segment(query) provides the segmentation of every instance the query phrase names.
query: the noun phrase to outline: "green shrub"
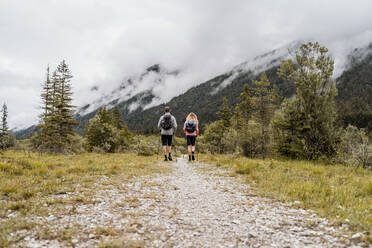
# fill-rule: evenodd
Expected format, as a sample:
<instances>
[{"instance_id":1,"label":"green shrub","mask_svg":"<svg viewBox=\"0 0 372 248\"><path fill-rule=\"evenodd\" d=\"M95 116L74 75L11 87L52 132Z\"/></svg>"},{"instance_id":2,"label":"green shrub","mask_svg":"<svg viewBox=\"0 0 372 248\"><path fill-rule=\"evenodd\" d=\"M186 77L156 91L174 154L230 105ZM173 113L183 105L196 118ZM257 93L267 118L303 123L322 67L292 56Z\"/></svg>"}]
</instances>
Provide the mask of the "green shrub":
<instances>
[{"instance_id":1,"label":"green shrub","mask_svg":"<svg viewBox=\"0 0 372 248\"><path fill-rule=\"evenodd\" d=\"M259 147L260 141L259 143L260 135L259 125L257 122L253 121L249 121L249 122L247 126L247 130L244 130L244 134L239 136L239 145L241 149L244 156L252 158L257 157L260 153L260 145Z\"/></svg>"},{"instance_id":2,"label":"green shrub","mask_svg":"<svg viewBox=\"0 0 372 248\"><path fill-rule=\"evenodd\" d=\"M87 151L92 151L115 152L127 150L131 141L132 136L127 127L120 119L119 113L112 112L102 108L96 115L93 119L89 120L88 124L87 124L85 136L86 140L85 144Z\"/></svg>"},{"instance_id":3,"label":"green shrub","mask_svg":"<svg viewBox=\"0 0 372 248\"><path fill-rule=\"evenodd\" d=\"M11 147L15 146L16 141L15 136L11 133L0 133L0 150L6 150Z\"/></svg>"},{"instance_id":4,"label":"green shrub","mask_svg":"<svg viewBox=\"0 0 372 248\"><path fill-rule=\"evenodd\" d=\"M365 168L369 166L369 139L364 129L359 129L355 126L349 125L343 132L340 146L338 152L338 158L341 163L348 165L352 165L361 166Z\"/></svg>"},{"instance_id":5,"label":"green shrub","mask_svg":"<svg viewBox=\"0 0 372 248\"><path fill-rule=\"evenodd\" d=\"M221 120L212 123L207 126L203 136L201 145L204 150L210 153L217 153L221 154L226 153L235 153L237 146L237 140L238 134L234 128L230 127L225 127L223 122Z\"/></svg>"},{"instance_id":6,"label":"green shrub","mask_svg":"<svg viewBox=\"0 0 372 248\"><path fill-rule=\"evenodd\" d=\"M145 156L149 156L157 154L158 151L160 151L160 137L158 136L153 136L137 135L135 136L134 136L130 145L129 148L130 151L138 154L139 155Z\"/></svg>"}]
</instances>

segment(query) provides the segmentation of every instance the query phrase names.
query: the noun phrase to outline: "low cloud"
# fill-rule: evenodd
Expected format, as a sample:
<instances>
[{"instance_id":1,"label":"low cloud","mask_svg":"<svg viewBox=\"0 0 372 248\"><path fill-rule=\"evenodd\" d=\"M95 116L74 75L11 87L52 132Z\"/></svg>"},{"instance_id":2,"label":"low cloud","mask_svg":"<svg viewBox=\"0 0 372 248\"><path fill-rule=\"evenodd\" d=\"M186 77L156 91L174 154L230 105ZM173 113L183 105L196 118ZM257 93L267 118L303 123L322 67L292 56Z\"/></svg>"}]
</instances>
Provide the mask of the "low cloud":
<instances>
[{"instance_id":1,"label":"low cloud","mask_svg":"<svg viewBox=\"0 0 372 248\"><path fill-rule=\"evenodd\" d=\"M153 91L161 96L161 101L171 98L189 88L228 70L240 63L258 55L296 40L318 40L331 48L340 67L349 47L363 45L371 41L372 19L372 2L368 0L358 0L351 2L347 0L311 1L272 0L254 1L234 0L230 1L210 0L201 1L193 0L176 1L168 0L121 1L117 0L102 1L96 0L65 1L19 0L18 1L0 1L0 101L8 104L11 127L30 125L37 122L40 101L39 96L40 86L45 77L45 69L48 64L53 68L64 58L69 65L74 76L73 81L75 104L80 106L91 101L104 92L108 93L117 87L125 77L140 73L150 65L159 63L169 70L179 70L183 73L174 79L167 80L162 87L158 87ZM93 92L89 89L98 85L100 90Z\"/></svg>"}]
</instances>

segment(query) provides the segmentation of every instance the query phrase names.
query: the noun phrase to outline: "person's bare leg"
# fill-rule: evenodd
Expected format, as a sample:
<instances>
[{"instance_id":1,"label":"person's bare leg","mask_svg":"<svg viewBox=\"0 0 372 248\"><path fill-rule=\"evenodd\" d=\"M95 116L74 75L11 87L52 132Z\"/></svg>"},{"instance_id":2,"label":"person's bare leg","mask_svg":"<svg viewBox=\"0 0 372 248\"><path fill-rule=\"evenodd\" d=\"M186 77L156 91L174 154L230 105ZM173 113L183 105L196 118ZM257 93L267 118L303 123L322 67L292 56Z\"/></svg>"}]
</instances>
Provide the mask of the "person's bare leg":
<instances>
[{"instance_id":1,"label":"person's bare leg","mask_svg":"<svg viewBox=\"0 0 372 248\"><path fill-rule=\"evenodd\" d=\"M173 159L171 154L172 148L171 146L168 146L168 158L171 162Z\"/></svg>"},{"instance_id":2,"label":"person's bare leg","mask_svg":"<svg viewBox=\"0 0 372 248\"><path fill-rule=\"evenodd\" d=\"M192 152L192 159L194 162L195 158L195 154L194 156L195 149L195 146L192 146L192 150L191 148Z\"/></svg>"},{"instance_id":3,"label":"person's bare leg","mask_svg":"<svg viewBox=\"0 0 372 248\"><path fill-rule=\"evenodd\" d=\"M163 146L163 151L165 156L167 156L167 146Z\"/></svg>"},{"instance_id":4,"label":"person's bare leg","mask_svg":"<svg viewBox=\"0 0 372 248\"><path fill-rule=\"evenodd\" d=\"M188 160L191 161L191 153L192 147L189 145L187 146L188 150Z\"/></svg>"}]
</instances>

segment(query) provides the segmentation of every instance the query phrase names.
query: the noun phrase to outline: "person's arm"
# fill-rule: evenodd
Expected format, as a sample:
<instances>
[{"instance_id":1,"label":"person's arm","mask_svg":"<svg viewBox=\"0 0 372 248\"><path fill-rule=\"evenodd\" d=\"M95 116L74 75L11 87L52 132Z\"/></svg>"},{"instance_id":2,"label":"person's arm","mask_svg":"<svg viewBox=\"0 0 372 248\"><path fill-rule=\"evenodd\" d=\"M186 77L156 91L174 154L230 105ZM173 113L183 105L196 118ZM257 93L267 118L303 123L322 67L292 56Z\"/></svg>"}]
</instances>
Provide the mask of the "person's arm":
<instances>
[{"instance_id":1,"label":"person's arm","mask_svg":"<svg viewBox=\"0 0 372 248\"><path fill-rule=\"evenodd\" d=\"M184 124L183 130L186 135L186 121Z\"/></svg>"},{"instance_id":2,"label":"person's arm","mask_svg":"<svg viewBox=\"0 0 372 248\"><path fill-rule=\"evenodd\" d=\"M196 135L198 136L199 135L199 131L198 122L196 125Z\"/></svg>"},{"instance_id":3,"label":"person's arm","mask_svg":"<svg viewBox=\"0 0 372 248\"><path fill-rule=\"evenodd\" d=\"M163 116L161 116L158 123L158 129L161 129L161 123Z\"/></svg>"}]
</instances>

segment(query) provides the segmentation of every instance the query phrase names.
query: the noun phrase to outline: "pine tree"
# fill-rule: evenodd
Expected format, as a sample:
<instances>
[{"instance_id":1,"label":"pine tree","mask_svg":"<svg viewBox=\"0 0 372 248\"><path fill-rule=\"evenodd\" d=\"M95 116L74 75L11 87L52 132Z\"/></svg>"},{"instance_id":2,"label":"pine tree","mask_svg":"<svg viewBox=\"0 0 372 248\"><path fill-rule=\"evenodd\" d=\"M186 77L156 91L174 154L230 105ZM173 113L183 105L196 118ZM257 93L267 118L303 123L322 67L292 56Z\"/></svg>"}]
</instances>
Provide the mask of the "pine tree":
<instances>
[{"instance_id":1,"label":"pine tree","mask_svg":"<svg viewBox=\"0 0 372 248\"><path fill-rule=\"evenodd\" d=\"M1 117L1 125L0 127L3 134L9 133L8 132L8 121L7 123L8 114L7 105L4 103L2 107L1 114L2 112Z\"/></svg>"},{"instance_id":2,"label":"pine tree","mask_svg":"<svg viewBox=\"0 0 372 248\"><path fill-rule=\"evenodd\" d=\"M43 112L41 116L41 122L40 126L41 130L40 134L33 139L34 146L40 149L55 152L62 153L66 147L70 145L72 141L72 136L75 134L73 128L77 123L73 118L74 107L72 104L72 97L71 78L73 77L65 61L63 60L54 72L51 78L50 77L49 67L47 68L46 81L44 82L41 95Z\"/></svg>"},{"instance_id":3,"label":"pine tree","mask_svg":"<svg viewBox=\"0 0 372 248\"><path fill-rule=\"evenodd\" d=\"M254 115L255 119L260 125L261 134L260 137L261 155L264 160L267 154L267 148L269 141L269 128L270 124L274 111L274 106L273 102L274 100L273 95L273 91L269 89L270 83L265 73L263 73L260 78L260 81L252 81L255 86L254 90L255 96L253 97L253 101L255 106L255 110Z\"/></svg>"},{"instance_id":4,"label":"pine tree","mask_svg":"<svg viewBox=\"0 0 372 248\"><path fill-rule=\"evenodd\" d=\"M120 145L123 147L128 145L129 141L132 137L132 136L127 125L126 125L124 121L118 105L115 106L115 107L111 109L112 122L111 120L112 125L118 129L120 133L120 139L121 137Z\"/></svg>"},{"instance_id":5,"label":"pine tree","mask_svg":"<svg viewBox=\"0 0 372 248\"><path fill-rule=\"evenodd\" d=\"M275 83L272 90L272 103L275 107L279 107L283 100L283 98L279 91L279 89L277 85Z\"/></svg>"},{"instance_id":6,"label":"pine tree","mask_svg":"<svg viewBox=\"0 0 372 248\"><path fill-rule=\"evenodd\" d=\"M336 117L335 98L337 91L332 78L334 67L334 62L332 58L327 55L328 49L316 42L314 43L310 42L301 46L299 51L296 55L295 62L291 59L282 62L278 74L283 78L294 82L297 94L299 115L304 117L306 121L300 129L307 130L303 133L304 149L307 158L316 159L324 155L329 157L335 155L338 132L336 125Z\"/></svg>"},{"instance_id":7,"label":"pine tree","mask_svg":"<svg viewBox=\"0 0 372 248\"><path fill-rule=\"evenodd\" d=\"M252 117L253 106L251 89L249 88L248 84L244 84L243 90L240 94L239 98L239 102L235 107L234 115L232 119L233 120L234 128L238 134L236 142L236 147L242 146L242 147L246 145L250 141L249 137L248 137L250 133L249 126L249 121Z\"/></svg>"},{"instance_id":8,"label":"pine tree","mask_svg":"<svg viewBox=\"0 0 372 248\"><path fill-rule=\"evenodd\" d=\"M125 124L124 124L122 116L119 108L117 104L115 107L111 109L112 117L112 121L114 126L120 130L124 128Z\"/></svg>"},{"instance_id":9,"label":"pine tree","mask_svg":"<svg viewBox=\"0 0 372 248\"><path fill-rule=\"evenodd\" d=\"M248 85L249 84L245 84L243 90L240 95L239 98L240 102L236 105L235 110L235 115L239 118L241 118L242 123L241 121L238 125L243 128L248 125L248 121L250 120L252 116L253 107L252 98L251 100L252 93Z\"/></svg>"},{"instance_id":10,"label":"pine tree","mask_svg":"<svg viewBox=\"0 0 372 248\"><path fill-rule=\"evenodd\" d=\"M92 151L97 148L102 150L106 152L114 152L120 150L122 150L128 146L131 135L129 131L127 126L123 121L118 107L114 107L112 110L108 111L103 106L94 117L87 123L85 135L87 143L87 150Z\"/></svg>"},{"instance_id":11,"label":"pine tree","mask_svg":"<svg viewBox=\"0 0 372 248\"><path fill-rule=\"evenodd\" d=\"M306 119L304 115L299 111L300 105L296 96L290 100L286 99L285 98L281 106L281 111L279 115L273 120L274 131L274 135L276 150L281 154L288 157L295 158L300 158L305 157L303 139L303 134L307 131L306 124Z\"/></svg>"},{"instance_id":12,"label":"pine tree","mask_svg":"<svg viewBox=\"0 0 372 248\"><path fill-rule=\"evenodd\" d=\"M52 89L52 83L50 79L50 69L48 65L46 72L46 79L42 86L42 90L41 97L43 106L43 112L41 116L42 119L47 119L52 112L52 105L53 107L52 101L52 97L51 93Z\"/></svg>"},{"instance_id":13,"label":"pine tree","mask_svg":"<svg viewBox=\"0 0 372 248\"><path fill-rule=\"evenodd\" d=\"M218 117L219 117L222 122L225 129L229 128L231 125L231 119L232 115L231 110L228 104L228 100L227 97L224 97L223 100L223 104L219 112L217 112Z\"/></svg>"},{"instance_id":14,"label":"pine tree","mask_svg":"<svg viewBox=\"0 0 372 248\"><path fill-rule=\"evenodd\" d=\"M54 115L58 133L57 148L57 152L62 152L65 146L70 143L71 137L74 133L73 127L78 123L73 119L74 111L74 107L72 104L72 93L71 78L73 77L67 65L64 60L58 65L56 72L55 71L53 80L55 84Z\"/></svg>"},{"instance_id":15,"label":"pine tree","mask_svg":"<svg viewBox=\"0 0 372 248\"><path fill-rule=\"evenodd\" d=\"M10 147L14 145L15 141L15 139L13 135L9 132L8 121L7 122L8 114L7 105L4 103L1 110L0 109L1 117L0 122L1 120L0 127L0 150L5 150Z\"/></svg>"},{"instance_id":16,"label":"pine tree","mask_svg":"<svg viewBox=\"0 0 372 248\"><path fill-rule=\"evenodd\" d=\"M51 147L54 140L52 122L51 120L54 112L54 107L53 100L54 102L53 86L54 82L51 81L50 76L50 69L48 65L46 72L46 79L43 84L42 87L41 100L42 98L42 108L43 112L40 116L40 122L39 127L41 131L38 136L33 139L33 142L35 142L34 146L37 146L39 149L44 150Z\"/></svg>"}]
</instances>

